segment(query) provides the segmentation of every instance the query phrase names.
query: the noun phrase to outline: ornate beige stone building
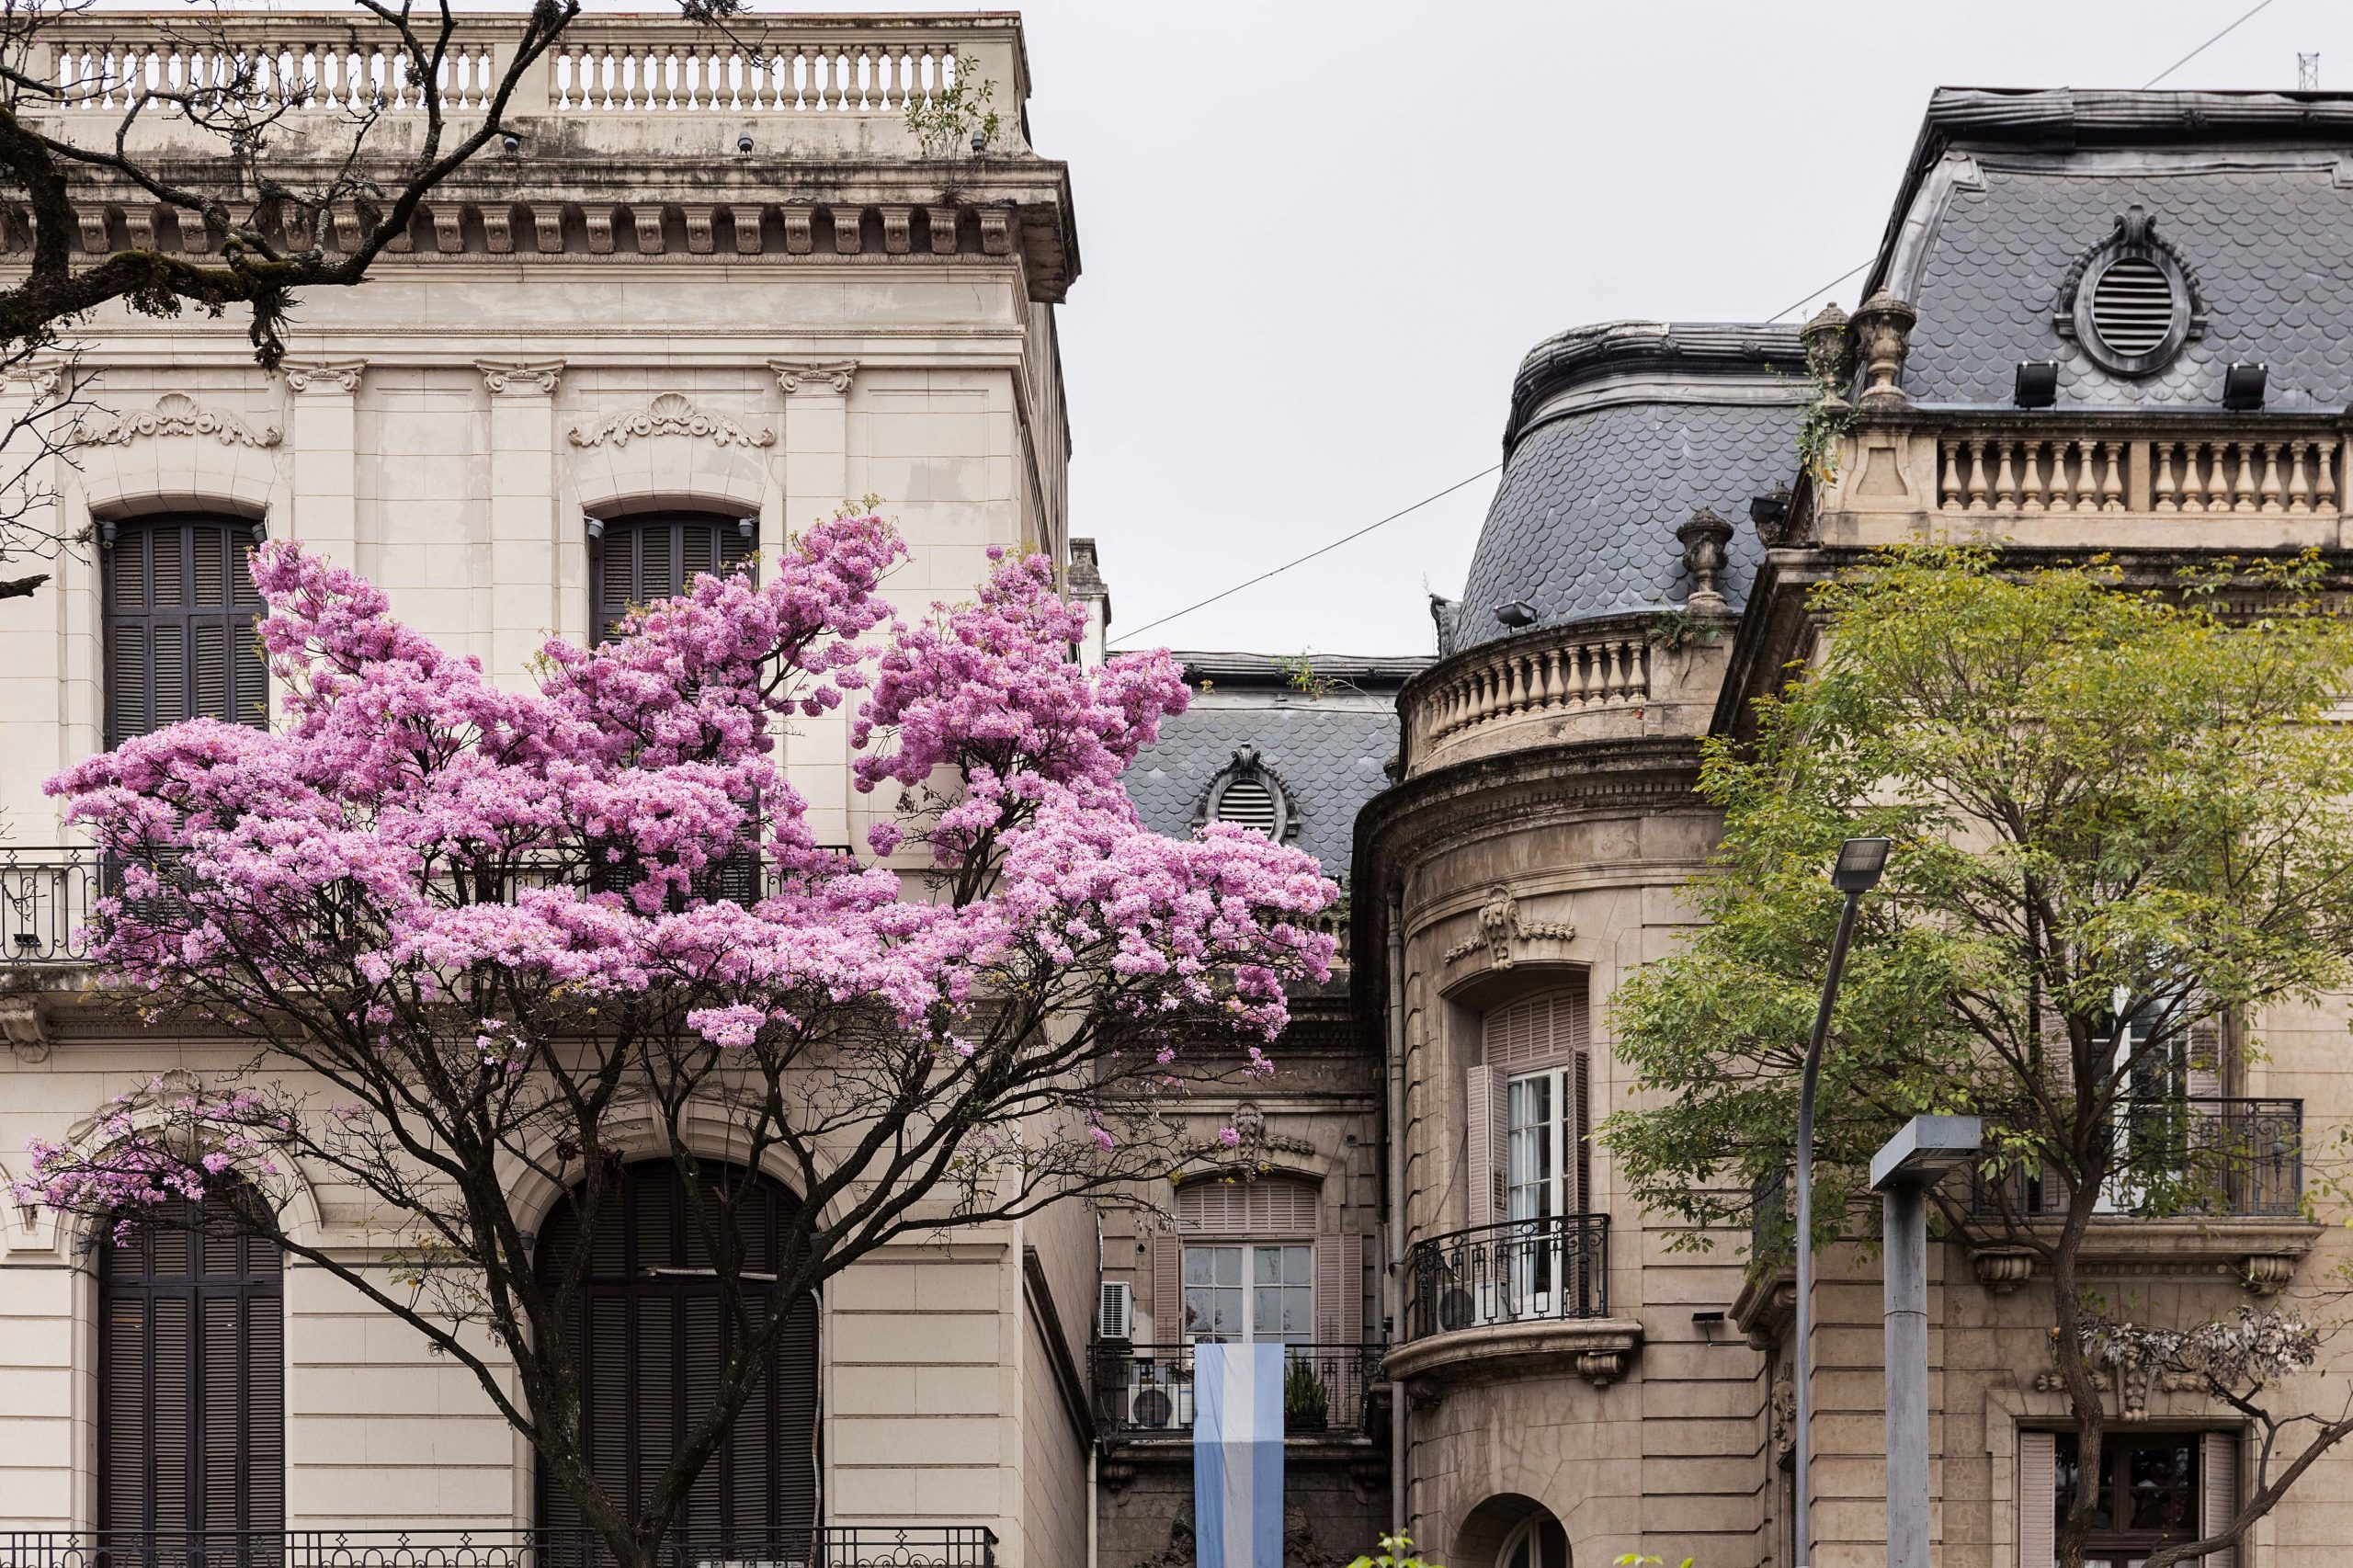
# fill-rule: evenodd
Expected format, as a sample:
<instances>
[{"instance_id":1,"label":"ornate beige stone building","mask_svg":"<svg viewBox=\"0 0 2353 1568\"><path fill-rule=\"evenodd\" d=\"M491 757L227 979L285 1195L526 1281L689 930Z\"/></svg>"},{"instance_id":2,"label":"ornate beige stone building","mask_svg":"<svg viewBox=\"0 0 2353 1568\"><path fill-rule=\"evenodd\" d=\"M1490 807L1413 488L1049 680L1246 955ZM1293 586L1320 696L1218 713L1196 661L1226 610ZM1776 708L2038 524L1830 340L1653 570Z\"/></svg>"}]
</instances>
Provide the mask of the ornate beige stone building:
<instances>
[{"instance_id":1,"label":"ornate beige stone building","mask_svg":"<svg viewBox=\"0 0 2353 1568\"><path fill-rule=\"evenodd\" d=\"M1069 558L1065 421L1054 315L1079 267L1068 174L1027 138L1028 63L1017 18L988 15L780 21L745 45L652 17L583 18L522 82L511 146L494 146L442 187L363 287L303 297L283 374L257 370L241 323L108 314L89 324L80 367L96 378L72 460L52 464L55 528L77 543L40 594L0 606L0 955L9 1048L0 1058L0 1163L17 1176L28 1138L64 1136L109 1096L166 1072L229 1066L228 1042L156 1034L92 983L76 941L97 868L63 840L41 778L115 738L195 712L260 717L242 547L258 537L298 539L373 577L412 624L515 682L547 632L583 638L608 613L871 494L896 517L914 551L888 591L910 609L968 588L997 544ZM96 1530L185 1545L188 1532L334 1530L358 1547L400 1531L407 1556L550 1524L525 1450L459 1370L303 1268L267 1256L158 1257L12 1204L0 1210L0 1517L19 1551L77 1562ZM738 1531L786 1540L821 1522L835 1562L884 1540L923 1561L1059 1564L1084 1561L1090 1415L1080 1370L1095 1277L1090 1216L1076 1206L952 1245L882 1253L831 1288L777 1405L759 1415L770 1459L740 1464ZM154 17L108 11L66 26L35 64L87 89L59 119L81 134L111 135L126 79L192 65ZM823 842L863 843L865 799L851 792L838 721L792 734L788 759ZM347 57L350 18L276 12L232 20L233 40L289 62L287 80L329 81ZM990 85L1004 124L986 146L920 147L904 111L961 62ZM194 226L124 187L77 186L82 246L198 244ZM301 1214L306 1240L371 1257L376 1244L328 1192ZM609 1419L658 1429L677 1393L633 1383L604 1392ZM327 107L295 111L281 129L333 151L340 122ZM39 395L37 375L0 387L0 418ZM463 37L494 56L510 24L487 17ZM187 128L163 116L140 132L166 151ZM628 1358L662 1358L668 1340L644 1327ZM411 133L396 108L381 133Z\"/></svg>"},{"instance_id":2,"label":"ornate beige stone building","mask_svg":"<svg viewBox=\"0 0 2353 1568\"><path fill-rule=\"evenodd\" d=\"M1963 537L2049 555L2112 551L2138 574L2234 551L2345 550L2346 407L2353 401L2353 99L2325 96L1944 93L1934 100L1857 320L1816 323L1863 350L1832 483L1803 478L1794 446L1812 388L1799 330L1752 324L1597 325L1540 344L1511 390L1504 477L1461 601L1439 604L1437 661L1186 654L1199 699L1130 776L1137 803L1164 832L1238 820L1302 846L1347 882L1342 974L1301 994L1275 1079L1196 1110L1256 1131L1247 1164L1173 1171L1161 1223L1083 1206L862 1263L824 1291L742 1476L753 1536L814 1536L816 1560L1120 1568L1191 1562L1191 1347L1209 1337L1285 1343L1289 1562L1341 1563L1394 1522L1453 1568L1589 1568L1637 1550L1719 1568L1790 1568L1787 1277L1750 1267L1745 1236L1695 1254L1633 1206L1591 1126L1635 1093L1612 1054L1608 1005L1622 977L1678 940L1719 824L1692 791L1699 747L1813 647L1805 589L1878 543ZM58 828L40 779L121 736L195 712L258 716L239 551L256 537L297 538L367 572L418 627L517 682L543 634L590 635L611 610L871 494L915 545L890 590L914 607L973 584L993 544L1047 551L1106 629L1111 603L1090 541L1070 538L1055 312L1079 265L1067 172L1029 146L1019 23L968 17L810 17L772 26L757 59L650 18L587 18L526 82L519 137L443 187L364 289L306 296L285 370L262 374L237 324L108 316L86 333L95 402L51 476L54 528L77 542L37 597L0 601L0 1178L112 1094L237 1059L229 1041L155 1032L95 982L75 935L100 873ZM444 1563L517 1568L554 1517L521 1446L459 1372L305 1269L248 1248L222 1257L123 1246L15 1204L0 1210L0 1533L1 1568L97 1568L99 1531L146 1568L192 1568L191 1532L274 1540L287 1568ZM2158 1318L2319 1293L2346 1246L2300 1210L2302 1162L2353 1110L2341 1006L2237 1020L2222 1073L2189 1090L2268 1132L2227 1214L2100 1224L2101 1282ZM1953 1243L1933 1260L1936 1533L1951 1568L2048 1568L2063 1425L2027 1259ZM1834 1256L1818 1291L1815 1562L1856 1568L1879 1557L1882 1471L1876 1264ZM2176 1390L2119 1386L2119 1474L2107 1562L2236 1506L2246 1483L2240 1423ZM2226 1568L2334 1562L2353 1473L2330 1460ZM963 60L995 87L1007 124L982 147L917 143L904 101ZM84 128L112 124L108 88L153 48L151 20L101 11L74 23ZM840 728L807 724L787 754L825 841L863 841ZM196 243L172 212L97 184L79 192L82 244ZM371 1239L328 1190L297 1203L309 1239L367 1256ZM280 13L237 23L298 60L334 52L316 18ZM626 1429L658 1428L674 1395L631 1381L607 1409ZM2226 367L2268 367L2256 407L2222 407ZM0 383L0 418L41 394L39 373ZM678 1346L628 1331L622 1365ZM2018 362L2056 365L2050 400Z\"/></svg>"},{"instance_id":3,"label":"ornate beige stone building","mask_svg":"<svg viewBox=\"0 0 2353 1568\"><path fill-rule=\"evenodd\" d=\"M1639 1094L1613 1056L1608 1004L1627 973L1676 943L1718 824L1692 791L1702 737L1741 731L1750 703L1815 648L1807 588L1878 545L1928 540L1984 540L2036 560L2110 551L2136 581L2230 552L2346 550L2345 454L2353 99L2310 95L1942 91L1935 97L1854 321L1831 311L1805 330L1857 356L1828 483L1802 477L1794 442L1812 387L1799 332L1768 325L1620 324L1571 331L1537 347L1513 386L1503 479L1460 602L1438 605L1440 658L1403 688L1399 778L1359 819L1353 900L1358 1015L1367 1051L1386 1048L1395 1258L1386 1369L1396 1385L1398 1509L1417 1540L1455 1568L1583 1568L1635 1551L1711 1564L1790 1564L1790 1278L1751 1267L1745 1235L1677 1251L1658 1219L1635 1208L1592 1124ZM2222 1211L2180 1221L2105 1215L2089 1246L2097 1287L2140 1323L2186 1324L2282 1298L2326 1316L2345 1242L2299 1208L2306 1171L2353 1114L2344 998L2233 1021L2215 1072L2190 1072L2184 1090L2213 1124L2253 1129ZM2073 1455L2029 1257L1955 1241L1934 1249L1930 1301L1933 1536L1950 1568L2050 1568L2056 1495ZM1876 1261L1834 1254L1816 1290L1813 1563L1851 1568L1886 1561L1881 1298ZM2120 1381L2102 1522L2086 1560L2116 1568L2236 1508L2250 1484L2246 1423L2200 1395ZM2333 1454L2228 1559L2233 1568L2337 1562L2353 1467ZM2342 1347L2279 1403L2336 1414Z\"/></svg>"}]
</instances>

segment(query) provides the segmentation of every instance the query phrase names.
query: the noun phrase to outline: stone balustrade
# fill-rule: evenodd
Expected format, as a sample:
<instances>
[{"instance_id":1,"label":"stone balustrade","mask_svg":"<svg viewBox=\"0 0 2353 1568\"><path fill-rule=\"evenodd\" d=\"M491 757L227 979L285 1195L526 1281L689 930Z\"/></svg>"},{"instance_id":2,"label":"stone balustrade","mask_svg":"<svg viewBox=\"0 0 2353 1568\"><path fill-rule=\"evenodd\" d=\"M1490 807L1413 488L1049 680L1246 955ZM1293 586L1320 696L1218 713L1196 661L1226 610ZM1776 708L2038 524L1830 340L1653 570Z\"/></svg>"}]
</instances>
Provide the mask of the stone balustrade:
<instances>
[{"instance_id":1,"label":"stone balustrade","mask_svg":"<svg viewBox=\"0 0 2353 1568\"><path fill-rule=\"evenodd\" d=\"M2045 547L2289 549L2338 547L2346 517L2346 421L2332 414L1906 409L1861 420L1842 438L1836 480L1819 494L1813 515L1823 543L1866 546L1936 537Z\"/></svg>"},{"instance_id":2,"label":"stone balustrade","mask_svg":"<svg viewBox=\"0 0 2353 1568\"><path fill-rule=\"evenodd\" d=\"M1634 736L1702 726L1729 638L1729 615L1664 609L1523 632L1447 657L1408 684L1399 699L1405 717L1407 770L1415 772L1510 747L1559 741Z\"/></svg>"},{"instance_id":3,"label":"stone balustrade","mask_svg":"<svg viewBox=\"0 0 2353 1568\"><path fill-rule=\"evenodd\" d=\"M571 24L528 77L510 111L517 115L832 114L900 117L956 85L961 62L1001 66L996 108L1009 108L1019 62L1002 48L1016 30L1004 17L913 17L749 22L723 32L671 18L585 17ZM157 14L93 12L49 26L46 72L67 108L120 114L145 95L234 94L248 112L417 113L424 100L413 64L391 29L366 26L358 13ZM497 85L518 18L480 15L461 18L434 74L446 109L479 112ZM429 48L437 30L428 16L415 28Z\"/></svg>"}]
</instances>

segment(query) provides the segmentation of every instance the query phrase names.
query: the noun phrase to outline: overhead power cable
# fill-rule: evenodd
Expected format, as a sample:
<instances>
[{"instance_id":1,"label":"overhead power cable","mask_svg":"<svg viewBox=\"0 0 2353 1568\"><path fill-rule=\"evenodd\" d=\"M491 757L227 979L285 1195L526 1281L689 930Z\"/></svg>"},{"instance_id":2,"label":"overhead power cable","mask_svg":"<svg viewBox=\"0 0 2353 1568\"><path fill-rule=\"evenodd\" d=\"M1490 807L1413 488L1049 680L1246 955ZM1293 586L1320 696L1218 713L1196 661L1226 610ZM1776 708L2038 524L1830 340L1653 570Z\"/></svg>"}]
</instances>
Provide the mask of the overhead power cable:
<instances>
[{"instance_id":1,"label":"overhead power cable","mask_svg":"<svg viewBox=\"0 0 2353 1568\"><path fill-rule=\"evenodd\" d=\"M1125 642L1290 570L1387 525L1499 471L1502 465L1499 461L1403 508L1300 556L1112 639L1114 642Z\"/></svg>"},{"instance_id":2,"label":"overhead power cable","mask_svg":"<svg viewBox=\"0 0 2353 1568\"><path fill-rule=\"evenodd\" d=\"M2258 0L2258 2L2225 27L2176 62L2142 85L2142 91L2151 88L2193 60L2271 5L2275 0Z\"/></svg>"}]
</instances>

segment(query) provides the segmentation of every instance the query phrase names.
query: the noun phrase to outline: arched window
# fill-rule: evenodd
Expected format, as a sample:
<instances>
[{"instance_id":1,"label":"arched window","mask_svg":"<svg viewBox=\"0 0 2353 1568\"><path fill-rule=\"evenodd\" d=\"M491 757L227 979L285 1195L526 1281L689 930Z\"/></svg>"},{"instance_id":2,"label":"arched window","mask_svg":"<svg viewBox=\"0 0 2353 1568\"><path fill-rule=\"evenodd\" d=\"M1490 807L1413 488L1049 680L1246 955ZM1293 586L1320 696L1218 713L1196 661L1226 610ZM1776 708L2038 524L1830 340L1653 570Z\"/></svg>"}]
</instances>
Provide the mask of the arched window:
<instances>
[{"instance_id":1,"label":"arched window","mask_svg":"<svg viewBox=\"0 0 2353 1568\"><path fill-rule=\"evenodd\" d=\"M238 517L181 515L126 520L103 526L109 542L103 563L107 739L108 745L188 718L205 716L256 726L267 722L266 666L254 635L260 601L249 574L247 555L256 541L254 524Z\"/></svg>"},{"instance_id":2,"label":"arched window","mask_svg":"<svg viewBox=\"0 0 2353 1568\"><path fill-rule=\"evenodd\" d=\"M1497 1568L1570 1568L1570 1555L1564 1529L1558 1520L1548 1513L1541 1513L1527 1520L1511 1533L1496 1559Z\"/></svg>"},{"instance_id":3,"label":"arched window","mask_svg":"<svg viewBox=\"0 0 2353 1568\"><path fill-rule=\"evenodd\" d=\"M692 1219L688 1188L675 1165L662 1161L624 1166L604 1199L568 1338L583 1369L583 1426L589 1467L601 1484L635 1517L685 1435L716 1398L716 1374L732 1347L733 1333L702 1231ZM804 1542L816 1522L817 1309L813 1298L793 1305L773 1358L750 1395L727 1441L696 1480L672 1539L705 1542ZM772 1179L722 1169L711 1180L755 1185L738 1202L744 1274L773 1276L778 1269L788 1195ZM575 1207L564 1202L545 1224L537 1258L542 1272L562 1270L579 1246L580 1224ZM570 1494L540 1474L538 1516L545 1528L581 1529L585 1524Z\"/></svg>"},{"instance_id":4,"label":"arched window","mask_svg":"<svg viewBox=\"0 0 2353 1568\"><path fill-rule=\"evenodd\" d=\"M1581 981L1522 997L1487 1011L1482 1021L1482 1062L1468 1071L1466 1087L1471 1225L1477 1226L1510 1220L1540 1220L1580 1212L1586 1207L1586 1067L1589 1035L1587 992Z\"/></svg>"},{"instance_id":5,"label":"arched window","mask_svg":"<svg viewBox=\"0 0 2353 1568\"><path fill-rule=\"evenodd\" d=\"M1213 778L1197 804L1195 824L1229 823L1257 831L1277 843L1295 838L1299 826L1294 803L1279 778L1265 765L1256 746L1246 744L1233 752L1228 764Z\"/></svg>"},{"instance_id":6,"label":"arched window","mask_svg":"<svg viewBox=\"0 0 2353 1568\"><path fill-rule=\"evenodd\" d=\"M212 1194L201 1210L176 1198L101 1250L99 1267L99 1517L102 1529L122 1536L279 1530L284 1521L282 1256L275 1243L237 1233L225 1216L237 1189Z\"/></svg>"},{"instance_id":7,"label":"arched window","mask_svg":"<svg viewBox=\"0 0 2353 1568\"><path fill-rule=\"evenodd\" d=\"M660 512L590 521L594 634L600 639L613 635L631 607L680 595L696 574L727 572L753 552L757 540L755 519L689 512Z\"/></svg>"}]
</instances>

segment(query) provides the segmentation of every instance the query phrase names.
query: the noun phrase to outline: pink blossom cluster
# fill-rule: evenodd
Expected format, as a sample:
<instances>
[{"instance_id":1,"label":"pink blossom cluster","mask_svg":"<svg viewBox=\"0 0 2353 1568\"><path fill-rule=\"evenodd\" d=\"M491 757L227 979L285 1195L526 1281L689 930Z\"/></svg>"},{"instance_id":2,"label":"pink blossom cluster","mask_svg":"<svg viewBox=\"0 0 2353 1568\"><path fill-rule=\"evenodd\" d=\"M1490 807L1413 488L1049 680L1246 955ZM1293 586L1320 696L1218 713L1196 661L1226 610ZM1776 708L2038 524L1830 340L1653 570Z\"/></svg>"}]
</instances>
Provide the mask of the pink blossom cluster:
<instances>
[{"instance_id":1,"label":"pink blossom cluster","mask_svg":"<svg viewBox=\"0 0 2353 1568\"><path fill-rule=\"evenodd\" d=\"M1082 625L1042 557L999 556L976 600L911 625L891 620L877 588L904 549L888 523L866 516L815 526L759 573L698 576L682 596L643 608L597 647L547 643L536 690L509 691L395 619L371 584L285 542L256 552L263 643L288 694L283 725L268 732L198 719L136 738L60 774L48 786L123 872L96 921L99 958L127 977L177 996L334 992L356 1028L390 1033L462 1006L453 1053L468 1074L529 1073L537 1037L497 996L678 997L700 1039L728 1051L823 1028L846 1009L877 1010L950 1062L970 1061L972 1009L981 998L1090 977L1082 1006L1146 1022L1269 1040L1286 1022L1285 981L1326 974L1333 940L1306 927L1336 892L1309 857L1232 826L1177 842L1145 828L1118 778L1188 694L1165 652L1083 667L1071 655ZM775 744L780 724L838 709L856 692L854 775L862 789L888 782L937 881L817 847ZM152 1159L123 1155L106 1196L143 1203L202 1178ZM36 1183L84 1207L93 1195L56 1189L97 1167L87 1155L36 1150ZM763 868L756 894L722 898L710 873L755 855ZM871 847L890 857L902 836L886 825Z\"/></svg>"},{"instance_id":2,"label":"pink blossom cluster","mask_svg":"<svg viewBox=\"0 0 2353 1568\"><path fill-rule=\"evenodd\" d=\"M70 1144L36 1138L28 1142L32 1176L12 1184L12 1197L19 1203L43 1203L62 1212L114 1215L117 1240L127 1238L137 1212L177 1198L200 1205L216 1181L233 1170L248 1178L276 1176L280 1168L275 1148L290 1125L285 1111L251 1088L214 1094L173 1087L153 1077L142 1091L118 1096L100 1109L85 1137Z\"/></svg>"}]
</instances>

